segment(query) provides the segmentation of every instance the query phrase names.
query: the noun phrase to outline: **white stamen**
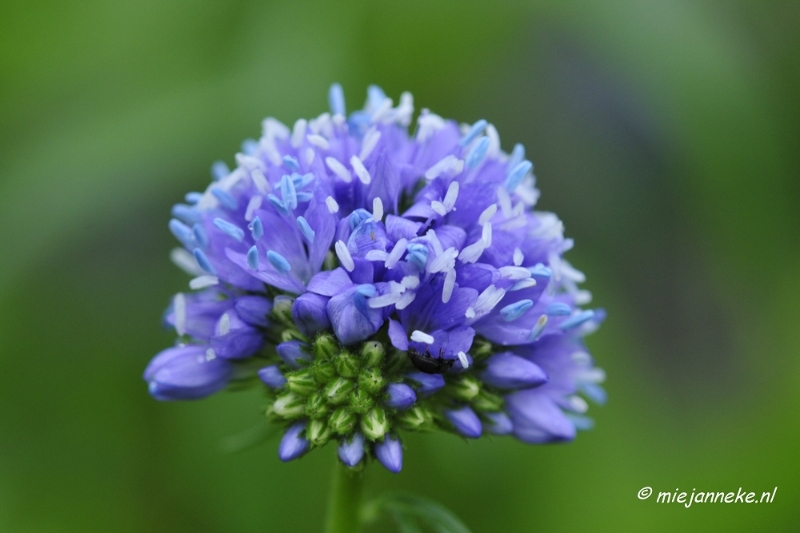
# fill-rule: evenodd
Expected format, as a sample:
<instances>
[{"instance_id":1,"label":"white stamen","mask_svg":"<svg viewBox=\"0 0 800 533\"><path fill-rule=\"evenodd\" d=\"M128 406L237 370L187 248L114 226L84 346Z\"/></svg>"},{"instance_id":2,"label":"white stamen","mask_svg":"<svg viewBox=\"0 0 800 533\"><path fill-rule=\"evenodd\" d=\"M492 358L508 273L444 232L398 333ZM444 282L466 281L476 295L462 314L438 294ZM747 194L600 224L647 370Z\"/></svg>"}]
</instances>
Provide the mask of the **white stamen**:
<instances>
[{"instance_id":1,"label":"white stamen","mask_svg":"<svg viewBox=\"0 0 800 533\"><path fill-rule=\"evenodd\" d=\"M443 203L448 212L449 211L453 210L456 201L458 196L459 190L459 184L457 181L453 181L449 186L444 199Z\"/></svg>"},{"instance_id":2,"label":"white stamen","mask_svg":"<svg viewBox=\"0 0 800 533\"><path fill-rule=\"evenodd\" d=\"M514 252L513 253L513 261L515 266L521 266L524 260L524 256L522 252L519 248L515 248Z\"/></svg>"},{"instance_id":3,"label":"white stamen","mask_svg":"<svg viewBox=\"0 0 800 533\"><path fill-rule=\"evenodd\" d=\"M567 397L567 401L570 408L575 412L579 413L583 413L587 412L589 407L586 401L582 398L578 396L575 395Z\"/></svg>"},{"instance_id":4,"label":"white stamen","mask_svg":"<svg viewBox=\"0 0 800 533\"><path fill-rule=\"evenodd\" d=\"M323 150L329 150L330 146L329 141L320 135L316 134L311 134L306 137L311 144L320 148Z\"/></svg>"},{"instance_id":5,"label":"white stamen","mask_svg":"<svg viewBox=\"0 0 800 533\"><path fill-rule=\"evenodd\" d=\"M227 335L230 330L230 317L228 313L224 313L221 317L219 323L219 335L222 336Z\"/></svg>"},{"instance_id":6,"label":"white stamen","mask_svg":"<svg viewBox=\"0 0 800 533\"><path fill-rule=\"evenodd\" d=\"M526 278L528 279L523 279L516 282L512 287L507 290L511 291L516 291L532 287L537 285L536 279L532 278Z\"/></svg>"},{"instance_id":7,"label":"white stamen","mask_svg":"<svg viewBox=\"0 0 800 533\"><path fill-rule=\"evenodd\" d=\"M307 125L307 121L304 119L300 119L295 122L292 133L291 140L291 145L296 149L300 147L303 141L303 137L305 136Z\"/></svg>"},{"instance_id":8,"label":"white stamen","mask_svg":"<svg viewBox=\"0 0 800 533\"><path fill-rule=\"evenodd\" d=\"M205 357L206 361L210 361L215 359L217 357L215 352L213 348L209 348L206 350Z\"/></svg>"},{"instance_id":9,"label":"white stamen","mask_svg":"<svg viewBox=\"0 0 800 533\"><path fill-rule=\"evenodd\" d=\"M455 260L458 256L458 252L454 247L450 247L432 260L428 262L427 270L431 273L435 273L447 270L453 269L455 265Z\"/></svg>"},{"instance_id":10,"label":"white stamen","mask_svg":"<svg viewBox=\"0 0 800 533\"><path fill-rule=\"evenodd\" d=\"M479 225L483 225L487 223L493 217L497 210L497 204L492 204L484 210L481 214L478 221Z\"/></svg>"},{"instance_id":11,"label":"white stamen","mask_svg":"<svg viewBox=\"0 0 800 533\"><path fill-rule=\"evenodd\" d=\"M468 307L465 313L465 317L469 319L471 319L475 317L476 315L474 308L470 307Z\"/></svg>"},{"instance_id":12,"label":"white stamen","mask_svg":"<svg viewBox=\"0 0 800 533\"><path fill-rule=\"evenodd\" d=\"M505 290L497 288L493 285L488 286L478 297L474 307L475 308L476 316L482 316L490 311L501 301L505 294Z\"/></svg>"},{"instance_id":13,"label":"white stamen","mask_svg":"<svg viewBox=\"0 0 800 533\"><path fill-rule=\"evenodd\" d=\"M193 278L189 283L189 287L193 290L197 290L212 286L216 285L220 282L216 276L208 275L203 275Z\"/></svg>"},{"instance_id":14,"label":"white stamen","mask_svg":"<svg viewBox=\"0 0 800 533\"><path fill-rule=\"evenodd\" d=\"M328 209L331 214L335 213L339 211L339 206L335 199L331 196L328 196L325 201Z\"/></svg>"},{"instance_id":15,"label":"white stamen","mask_svg":"<svg viewBox=\"0 0 800 533\"><path fill-rule=\"evenodd\" d=\"M179 336L185 335L186 331L186 299L184 293L177 293L173 299L174 321L175 329Z\"/></svg>"},{"instance_id":16,"label":"white stamen","mask_svg":"<svg viewBox=\"0 0 800 533\"><path fill-rule=\"evenodd\" d=\"M170 258L175 265L190 275L195 276L200 276L207 273L202 269L201 269L193 255L183 248L174 248L170 253Z\"/></svg>"},{"instance_id":17,"label":"white stamen","mask_svg":"<svg viewBox=\"0 0 800 533\"><path fill-rule=\"evenodd\" d=\"M493 159L497 158L500 151L500 142L499 135L495 127L490 123L486 128L486 134L489 139L490 143L487 152L487 158Z\"/></svg>"},{"instance_id":18,"label":"white stamen","mask_svg":"<svg viewBox=\"0 0 800 533\"><path fill-rule=\"evenodd\" d=\"M363 164L362 160L356 156L351 156L350 162L356 174L359 179L363 184L368 185L371 181L371 177L369 173Z\"/></svg>"},{"instance_id":19,"label":"white stamen","mask_svg":"<svg viewBox=\"0 0 800 533\"><path fill-rule=\"evenodd\" d=\"M462 249L461 253L459 255L459 260L465 263L473 263L477 261L483 252L485 248L485 244L483 240L479 239L478 241Z\"/></svg>"},{"instance_id":20,"label":"white stamen","mask_svg":"<svg viewBox=\"0 0 800 533\"><path fill-rule=\"evenodd\" d=\"M531 277L531 273L529 269L523 267L515 266L505 266L498 269L502 277L515 281L525 279Z\"/></svg>"},{"instance_id":21,"label":"white stamen","mask_svg":"<svg viewBox=\"0 0 800 533\"><path fill-rule=\"evenodd\" d=\"M373 127L365 133L362 143L362 147L360 152L359 157L362 161L366 159L372 152L375 147L381 136L381 132Z\"/></svg>"},{"instance_id":22,"label":"white stamen","mask_svg":"<svg viewBox=\"0 0 800 533\"><path fill-rule=\"evenodd\" d=\"M385 262L385 267L389 269L393 268L402 257L406 251L407 243L407 239L401 238L395 245L389 255Z\"/></svg>"},{"instance_id":23,"label":"white stamen","mask_svg":"<svg viewBox=\"0 0 800 533\"><path fill-rule=\"evenodd\" d=\"M447 210L442 202L436 201L432 201L431 203L431 207L434 212L440 216L442 216L446 215L447 211Z\"/></svg>"},{"instance_id":24,"label":"white stamen","mask_svg":"<svg viewBox=\"0 0 800 533\"><path fill-rule=\"evenodd\" d=\"M427 344L433 344L435 340L433 336L419 330L412 331L411 337L410 337L412 341L419 342Z\"/></svg>"},{"instance_id":25,"label":"white stamen","mask_svg":"<svg viewBox=\"0 0 800 533\"><path fill-rule=\"evenodd\" d=\"M383 211L383 205L382 201L380 197L376 197L373 201L373 219L375 222L379 222L382 220L384 212Z\"/></svg>"},{"instance_id":26,"label":"white stamen","mask_svg":"<svg viewBox=\"0 0 800 533\"><path fill-rule=\"evenodd\" d=\"M342 240L338 240L335 245L335 250L340 262L345 269L350 272L354 271L355 266L354 262L346 245Z\"/></svg>"},{"instance_id":27,"label":"white stamen","mask_svg":"<svg viewBox=\"0 0 800 533\"><path fill-rule=\"evenodd\" d=\"M257 190L262 194L267 194L271 188L269 183L260 169L254 169L250 175L252 180L255 185Z\"/></svg>"},{"instance_id":28,"label":"white stamen","mask_svg":"<svg viewBox=\"0 0 800 533\"><path fill-rule=\"evenodd\" d=\"M420 282L419 277L415 276L404 276L401 280L400 284L408 289L413 289L419 286Z\"/></svg>"},{"instance_id":29,"label":"white stamen","mask_svg":"<svg viewBox=\"0 0 800 533\"><path fill-rule=\"evenodd\" d=\"M352 181L352 176L350 172L341 162L336 159L332 157L326 157L325 162L329 169L335 174L348 184Z\"/></svg>"},{"instance_id":30,"label":"white stamen","mask_svg":"<svg viewBox=\"0 0 800 533\"><path fill-rule=\"evenodd\" d=\"M367 301L369 307L375 309L385 307L392 305L396 303L401 299L402 295L401 293L390 293L392 292L379 296L371 298Z\"/></svg>"},{"instance_id":31,"label":"white stamen","mask_svg":"<svg viewBox=\"0 0 800 533\"><path fill-rule=\"evenodd\" d=\"M416 296L416 292L412 291L406 291L402 296L395 306L396 310L401 310L405 308L413 302Z\"/></svg>"},{"instance_id":32,"label":"white stamen","mask_svg":"<svg viewBox=\"0 0 800 533\"><path fill-rule=\"evenodd\" d=\"M425 174L425 178L430 181L436 178L446 172L454 169L460 160L453 155L448 155L428 169ZM463 160L462 162L462 169L463 167Z\"/></svg>"},{"instance_id":33,"label":"white stamen","mask_svg":"<svg viewBox=\"0 0 800 533\"><path fill-rule=\"evenodd\" d=\"M482 232L482 240L487 248L491 246L492 240L492 225L490 222L483 225Z\"/></svg>"},{"instance_id":34,"label":"white stamen","mask_svg":"<svg viewBox=\"0 0 800 533\"><path fill-rule=\"evenodd\" d=\"M442 254L444 250L433 228L426 233L426 237L433 247L435 254L438 255Z\"/></svg>"},{"instance_id":35,"label":"white stamen","mask_svg":"<svg viewBox=\"0 0 800 533\"><path fill-rule=\"evenodd\" d=\"M456 276L456 270L452 268L446 272L443 288L442 299L443 303L447 303L450 301L455 286Z\"/></svg>"},{"instance_id":36,"label":"white stamen","mask_svg":"<svg viewBox=\"0 0 800 533\"><path fill-rule=\"evenodd\" d=\"M245 214L245 220L249 222L253 220L254 216L256 210L260 209L263 201L263 197L259 195L254 195L248 203Z\"/></svg>"},{"instance_id":37,"label":"white stamen","mask_svg":"<svg viewBox=\"0 0 800 533\"><path fill-rule=\"evenodd\" d=\"M308 147L305 151L306 161L307 165L309 165L309 166L313 163L316 153L313 148Z\"/></svg>"},{"instance_id":38,"label":"white stamen","mask_svg":"<svg viewBox=\"0 0 800 533\"><path fill-rule=\"evenodd\" d=\"M401 95L399 104L395 110L394 120L403 126L409 126L414 110L413 103L413 95L409 92L403 92Z\"/></svg>"},{"instance_id":39,"label":"white stamen","mask_svg":"<svg viewBox=\"0 0 800 533\"><path fill-rule=\"evenodd\" d=\"M399 283L395 281L390 281L389 284L390 292L400 294L404 293L406 291L406 287L400 283Z\"/></svg>"},{"instance_id":40,"label":"white stamen","mask_svg":"<svg viewBox=\"0 0 800 533\"><path fill-rule=\"evenodd\" d=\"M370 120L374 123L382 122L386 118L391 116L393 101L391 98L385 98L379 107L374 111Z\"/></svg>"},{"instance_id":41,"label":"white stamen","mask_svg":"<svg viewBox=\"0 0 800 533\"><path fill-rule=\"evenodd\" d=\"M469 361L466 355L463 351L459 351L458 354L458 358L463 368L466 369L469 367Z\"/></svg>"},{"instance_id":42,"label":"white stamen","mask_svg":"<svg viewBox=\"0 0 800 533\"><path fill-rule=\"evenodd\" d=\"M382 250L370 250L365 254L365 259L372 261L385 261L389 258L389 254Z\"/></svg>"}]
</instances>

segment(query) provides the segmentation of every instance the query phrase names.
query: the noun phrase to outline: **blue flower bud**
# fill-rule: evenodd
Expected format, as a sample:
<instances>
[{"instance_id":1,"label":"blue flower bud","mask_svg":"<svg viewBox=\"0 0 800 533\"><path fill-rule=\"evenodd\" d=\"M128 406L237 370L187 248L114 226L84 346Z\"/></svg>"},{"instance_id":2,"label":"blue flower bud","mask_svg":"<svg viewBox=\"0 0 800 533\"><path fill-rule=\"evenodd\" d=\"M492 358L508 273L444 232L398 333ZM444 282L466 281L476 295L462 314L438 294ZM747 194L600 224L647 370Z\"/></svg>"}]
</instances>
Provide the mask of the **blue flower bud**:
<instances>
[{"instance_id":1,"label":"blue flower bud","mask_svg":"<svg viewBox=\"0 0 800 533\"><path fill-rule=\"evenodd\" d=\"M403 457L402 446L399 440L387 435L382 442L376 444L375 449L375 454L380 463L388 470L393 473L398 473L402 470Z\"/></svg>"},{"instance_id":2,"label":"blue flower bud","mask_svg":"<svg viewBox=\"0 0 800 533\"><path fill-rule=\"evenodd\" d=\"M341 461L346 465L350 467L354 467L360 462L364 455L364 437L359 433L355 433L350 440L343 440L338 449L338 455Z\"/></svg>"},{"instance_id":3,"label":"blue flower bud","mask_svg":"<svg viewBox=\"0 0 800 533\"><path fill-rule=\"evenodd\" d=\"M301 456L309 449L309 441L299 435L306 429L306 423L302 422L295 424L288 429L282 439L279 448L279 458L285 462L292 460Z\"/></svg>"},{"instance_id":4,"label":"blue flower bud","mask_svg":"<svg viewBox=\"0 0 800 533\"><path fill-rule=\"evenodd\" d=\"M258 296L253 296L249 295L236 298L234 308L239 317L245 322L253 326L268 326L268 321L267 317L272 309L272 303L265 298Z\"/></svg>"},{"instance_id":5,"label":"blue flower bud","mask_svg":"<svg viewBox=\"0 0 800 533\"><path fill-rule=\"evenodd\" d=\"M283 361L289 366L293 368L300 368L303 362L307 362L311 360L311 357L303 350L307 348L307 344L295 340L281 343L276 346L276 351Z\"/></svg>"},{"instance_id":6,"label":"blue flower bud","mask_svg":"<svg viewBox=\"0 0 800 533\"><path fill-rule=\"evenodd\" d=\"M463 436L469 438L479 438L482 433L482 425L479 419L473 410L469 407L464 407L457 410L445 410L445 415L452 424L457 432Z\"/></svg>"},{"instance_id":7,"label":"blue flower bud","mask_svg":"<svg viewBox=\"0 0 800 533\"><path fill-rule=\"evenodd\" d=\"M159 400L176 400L200 398L211 394L225 387L233 372L232 366L225 360L215 356L214 351L203 345L189 345L166 349L158 354L150 363L144 373L144 379L148 382L151 395Z\"/></svg>"},{"instance_id":8,"label":"blue flower bud","mask_svg":"<svg viewBox=\"0 0 800 533\"><path fill-rule=\"evenodd\" d=\"M407 378L417 383L418 387L417 390L421 396L427 396L432 394L444 387L445 383L443 376L439 374L428 374L421 372L414 372L406 375Z\"/></svg>"},{"instance_id":9,"label":"blue flower bud","mask_svg":"<svg viewBox=\"0 0 800 533\"><path fill-rule=\"evenodd\" d=\"M485 425L486 430L490 433L498 435L505 435L511 433L513 430L513 423L506 413L502 412L489 412L484 415L491 421Z\"/></svg>"},{"instance_id":10,"label":"blue flower bud","mask_svg":"<svg viewBox=\"0 0 800 533\"><path fill-rule=\"evenodd\" d=\"M518 389L535 387L547 382L547 376L543 370L533 362L508 352L492 355L487 361L487 368L481 375L481 380L490 385L502 389Z\"/></svg>"},{"instance_id":11,"label":"blue flower bud","mask_svg":"<svg viewBox=\"0 0 800 533\"><path fill-rule=\"evenodd\" d=\"M394 409L404 410L412 406L416 401L416 395L411 387L402 383L392 383L388 385L386 392L388 397L384 403L387 407Z\"/></svg>"},{"instance_id":12,"label":"blue flower bud","mask_svg":"<svg viewBox=\"0 0 800 533\"><path fill-rule=\"evenodd\" d=\"M273 365L262 368L258 371L258 375L262 382L274 389L282 388L286 383L286 379L280 371L277 365Z\"/></svg>"},{"instance_id":13,"label":"blue flower bud","mask_svg":"<svg viewBox=\"0 0 800 533\"><path fill-rule=\"evenodd\" d=\"M294 302L292 309L292 315L294 322L302 333L312 336L319 332L329 329L331 325L327 311L327 305L329 298L308 292L298 297Z\"/></svg>"}]
</instances>

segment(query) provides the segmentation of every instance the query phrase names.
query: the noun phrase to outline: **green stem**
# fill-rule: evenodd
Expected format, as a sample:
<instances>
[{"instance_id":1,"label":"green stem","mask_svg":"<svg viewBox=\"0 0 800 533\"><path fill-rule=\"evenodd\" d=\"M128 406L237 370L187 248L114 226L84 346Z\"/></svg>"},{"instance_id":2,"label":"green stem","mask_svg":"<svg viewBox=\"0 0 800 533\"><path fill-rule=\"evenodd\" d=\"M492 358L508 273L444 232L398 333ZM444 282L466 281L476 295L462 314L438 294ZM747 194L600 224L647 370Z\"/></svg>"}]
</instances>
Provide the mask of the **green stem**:
<instances>
[{"instance_id":1,"label":"green stem","mask_svg":"<svg viewBox=\"0 0 800 533\"><path fill-rule=\"evenodd\" d=\"M361 498L363 483L363 473L360 469L356 470L346 467L337 460L329 497L328 510L325 533L358 533L360 529L360 523L359 519Z\"/></svg>"}]
</instances>

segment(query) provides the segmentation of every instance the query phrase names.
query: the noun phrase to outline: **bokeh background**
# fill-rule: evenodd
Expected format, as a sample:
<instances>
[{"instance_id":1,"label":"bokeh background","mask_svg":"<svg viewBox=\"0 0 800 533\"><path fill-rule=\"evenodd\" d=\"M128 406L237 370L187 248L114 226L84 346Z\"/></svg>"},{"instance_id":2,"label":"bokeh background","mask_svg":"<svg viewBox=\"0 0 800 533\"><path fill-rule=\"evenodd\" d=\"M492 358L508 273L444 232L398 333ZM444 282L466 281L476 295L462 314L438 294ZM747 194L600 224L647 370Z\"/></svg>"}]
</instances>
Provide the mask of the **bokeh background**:
<instances>
[{"instance_id":1,"label":"bokeh background","mask_svg":"<svg viewBox=\"0 0 800 533\"><path fill-rule=\"evenodd\" d=\"M379 83L395 100L403 90L413 91L416 105L468 123L484 117L497 126L506 149L522 141L536 166L542 209L558 212L577 245L566 257L588 274L588 287L610 318L588 344L608 376L609 404L592 410L598 426L569 445L531 447L503 438L467 443L445 434L408 437L404 472L396 477L374 467L368 474L368 493L402 488L435 498L455 511L475 532L674 531L693 532L798 531L800 488L800 245L800 3L717 2L408 0L401 2L128 1L37 2L3 0L0 11L0 532L319 532L335 450L330 446L289 465L278 462L275 441L234 455L220 452L220 441L258 423L259 393L224 393L202 402L165 404L150 399L140 375L150 357L173 340L160 326L161 310L188 279L166 259L174 242L166 226L171 205L207 182L213 160L232 161L242 139L259 135L261 119L270 114L288 123L326 111L328 84L342 82L350 109L364 101L366 84ZM636 499L643 486L661 490L777 491L775 503L679 506Z\"/></svg>"}]
</instances>

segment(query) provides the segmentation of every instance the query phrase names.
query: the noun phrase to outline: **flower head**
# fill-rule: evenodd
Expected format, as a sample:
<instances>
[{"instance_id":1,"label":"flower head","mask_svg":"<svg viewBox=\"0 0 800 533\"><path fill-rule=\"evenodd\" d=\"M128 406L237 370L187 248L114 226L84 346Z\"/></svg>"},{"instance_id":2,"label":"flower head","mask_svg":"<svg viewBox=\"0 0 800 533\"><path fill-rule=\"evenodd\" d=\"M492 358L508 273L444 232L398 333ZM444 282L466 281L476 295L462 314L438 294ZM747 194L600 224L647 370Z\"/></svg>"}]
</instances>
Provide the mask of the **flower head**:
<instances>
[{"instance_id":1,"label":"flower head","mask_svg":"<svg viewBox=\"0 0 800 533\"><path fill-rule=\"evenodd\" d=\"M403 93L397 106L378 87L370 86L365 107L346 116L341 88L335 84L330 92L331 112L310 120L300 119L290 128L268 117L259 141L246 141L232 171L222 162L211 167L214 179L203 193L191 193L174 208L169 228L183 246L173 251L173 261L193 275L190 293L175 295L164 320L179 333L177 346L159 353L144 373L152 394L160 400L199 398L256 373L267 397L267 418L287 428L278 455L288 461L332 440L338 443L341 462L354 467L370 456L395 473L402 468L401 432L441 429L469 438L508 434L529 443L572 440L577 430L590 426L585 398L603 403L603 372L595 367L581 339L600 325L604 312L582 308L591 298L579 285L585 277L561 257L573 245L555 214L533 211L539 196L531 163L518 143L509 154L502 151L496 129L484 120L461 126L423 109L412 135L408 130L414 112L411 94Z\"/></svg>"}]
</instances>

